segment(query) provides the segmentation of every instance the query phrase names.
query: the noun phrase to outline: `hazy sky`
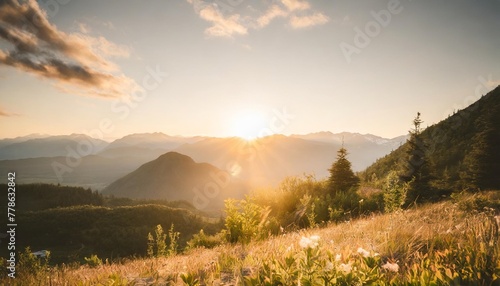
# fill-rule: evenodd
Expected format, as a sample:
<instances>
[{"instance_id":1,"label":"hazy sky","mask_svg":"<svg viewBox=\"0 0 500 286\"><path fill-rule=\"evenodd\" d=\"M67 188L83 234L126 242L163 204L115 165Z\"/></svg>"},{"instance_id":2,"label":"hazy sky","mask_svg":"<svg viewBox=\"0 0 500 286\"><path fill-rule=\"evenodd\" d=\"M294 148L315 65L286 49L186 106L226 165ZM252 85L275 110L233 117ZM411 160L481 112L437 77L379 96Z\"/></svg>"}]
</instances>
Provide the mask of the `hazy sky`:
<instances>
[{"instance_id":1,"label":"hazy sky","mask_svg":"<svg viewBox=\"0 0 500 286\"><path fill-rule=\"evenodd\" d=\"M426 126L440 121L455 109L463 108L500 83L500 0L383 0L379 1L327 0L219 0L215 1L187 0L116 1L66 0L33 1L9 0L0 3L0 137L15 137L32 133L59 134L82 133L103 134L108 140L131 133L162 132L172 135L245 136L265 135L270 133L299 134L321 131L370 133L392 138L406 133L414 116L420 111Z\"/></svg>"}]
</instances>

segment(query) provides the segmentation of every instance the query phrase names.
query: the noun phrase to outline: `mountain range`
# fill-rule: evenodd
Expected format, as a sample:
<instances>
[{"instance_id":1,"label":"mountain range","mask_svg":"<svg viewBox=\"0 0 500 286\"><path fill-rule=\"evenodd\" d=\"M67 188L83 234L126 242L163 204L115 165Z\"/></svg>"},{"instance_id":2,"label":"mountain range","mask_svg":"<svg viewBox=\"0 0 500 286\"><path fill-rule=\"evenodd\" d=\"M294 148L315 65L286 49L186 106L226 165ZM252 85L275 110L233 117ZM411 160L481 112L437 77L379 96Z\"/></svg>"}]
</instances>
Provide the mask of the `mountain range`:
<instances>
[{"instance_id":1,"label":"mountain range","mask_svg":"<svg viewBox=\"0 0 500 286\"><path fill-rule=\"evenodd\" d=\"M369 134L319 132L303 135L273 135L249 141L236 137L223 138L170 136L162 133L134 134L109 142L79 134L63 136L30 135L25 137L0 140L0 172L16 171L17 183L43 182L87 186L102 190L104 194L145 199L186 200L201 209L220 208L225 198L242 196L250 189L256 186L276 185L287 176L314 174L319 180L328 176L328 169L335 160L338 150L343 146L348 150L353 169L359 172L365 182L381 181L392 170L400 168L408 150L407 135L388 139ZM500 86L471 105L451 115L446 119L425 129L421 135L426 144L425 150L432 172L433 184L436 188L449 190L463 187L490 188L500 188L500 126Z\"/></svg>"},{"instance_id":2,"label":"mountain range","mask_svg":"<svg viewBox=\"0 0 500 286\"><path fill-rule=\"evenodd\" d=\"M34 182L57 183L90 187L102 190L106 186L136 169L143 164L156 159L163 154L172 151L189 156L197 162L209 163L220 169L227 171L239 179L250 180L252 184L276 184L287 176L315 173L319 179L328 175L327 170L335 159L337 150L344 144L350 153L349 158L352 162L354 170L361 171L375 161L404 143L406 136L387 139L368 134L319 132L305 135L274 135L249 141L236 137L227 138L170 136L162 133L154 133L134 134L109 142L79 134L59 136L33 135L11 139L0 140L0 170L4 172L16 170L18 183L30 183Z\"/></svg>"}]
</instances>

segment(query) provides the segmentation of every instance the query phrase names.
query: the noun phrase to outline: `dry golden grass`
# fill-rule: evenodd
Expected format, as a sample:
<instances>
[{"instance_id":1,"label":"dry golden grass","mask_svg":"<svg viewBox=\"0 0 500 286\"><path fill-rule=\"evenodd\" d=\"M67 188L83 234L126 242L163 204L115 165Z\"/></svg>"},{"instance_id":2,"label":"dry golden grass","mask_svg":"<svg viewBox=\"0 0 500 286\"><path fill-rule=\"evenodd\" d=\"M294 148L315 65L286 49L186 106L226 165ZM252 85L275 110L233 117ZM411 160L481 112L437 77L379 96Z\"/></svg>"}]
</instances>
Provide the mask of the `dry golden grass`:
<instances>
[{"instance_id":1,"label":"dry golden grass","mask_svg":"<svg viewBox=\"0 0 500 286\"><path fill-rule=\"evenodd\" d=\"M264 241L256 241L246 245L224 245L211 249L193 249L184 254L166 258L131 259L112 264L106 263L95 268L84 266L74 268L67 266L54 267L47 275L44 281L37 281L39 285L185 285L180 277L180 273L190 273L209 285L240 285L241 278L257 271L264 262L283 256L291 249L298 249L301 236L319 235L321 239L321 247L333 253L347 253L355 251L359 247L378 253L382 258L397 261L403 266L412 260L418 251L428 251L439 247L439 242L451 239L460 239L466 228L481 222L481 216L460 210L457 205L451 202L443 202L396 213L370 216L354 221L279 235ZM31 285L32 280L27 278L26 281L15 280L17 285Z\"/></svg>"}]
</instances>

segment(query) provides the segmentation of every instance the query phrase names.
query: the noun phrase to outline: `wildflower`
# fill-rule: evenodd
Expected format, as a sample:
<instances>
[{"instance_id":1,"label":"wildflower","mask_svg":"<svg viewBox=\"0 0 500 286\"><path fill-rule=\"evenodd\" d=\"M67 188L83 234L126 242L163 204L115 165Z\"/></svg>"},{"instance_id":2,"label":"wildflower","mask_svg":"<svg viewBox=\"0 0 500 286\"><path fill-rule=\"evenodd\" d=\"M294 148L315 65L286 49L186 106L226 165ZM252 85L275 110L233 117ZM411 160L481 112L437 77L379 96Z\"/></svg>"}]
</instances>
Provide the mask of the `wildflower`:
<instances>
[{"instance_id":1,"label":"wildflower","mask_svg":"<svg viewBox=\"0 0 500 286\"><path fill-rule=\"evenodd\" d=\"M360 204L364 202L364 199L361 199L359 202Z\"/></svg>"},{"instance_id":2,"label":"wildflower","mask_svg":"<svg viewBox=\"0 0 500 286\"><path fill-rule=\"evenodd\" d=\"M341 254L337 254L335 257L335 261L338 262L341 260Z\"/></svg>"},{"instance_id":3,"label":"wildflower","mask_svg":"<svg viewBox=\"0 0 500 286\"><path fill-rule=\"evenodd\" d=\"M303 248L315 248L319 245L319 241L320 237L316 235L312 235L314 236L306 237L302 237L299 243L299 245Z\"/></svg>"},{"instance_id":4,"label":"wildflower","mask_svg":"<svg viewBox=\"0 0 500 286\"><path fill-rule=\"evenodd\" d=\"M349 274L351 272L352 268L351 264L345 264L343 263L339 265L339 270L346 274Z\"/></svg>"},{"instance_id":5,"label":"wildflower","mask_svg":"<svg viewBox=\"0 0 500 286\"><path fill-rule=\"evenodd\" d=\"M317 246L319 243L320 237L318 235L314 235L310 237L311 240L315 245L313 248Z\"/></svg>"},{"instance_id":6,"label":"wildflower","mask_svg":"<svg viewBox=\"0 0 500 286\"><path fill-rule=\"evenodd\" d=\"M306 237L302 237L299 243L299 245L303 248L308 248L311 242L311 240L310 239Z\"/></svg>"},{"instance_id":7,"label":"wildflower","mask_svg":"<svg viewBox=\"0 0 500 286\"><path fill-rule=\"evenodd\" d=\"M333 268L333 263L329 261L328 261L325 266L325 270L327 271L331 271Z\"/></svg>"},{"instance_id":8,"label":"wildflower","mask_svg":"<svg viewBox=\"0 0 500 286\"><path fill-rule=\"evenodd\" d=\"M387 263L383 265L382 268L392 272L398 272L399 270L399 265L396 263L385 262Z\"/></svg>"},{"instance_id":9,"label":"wildflower","mask_svg":"<svg viewBox=\"0 0 500 286\"><path fill-rule=\"evenodd\" d=\"M370 256L370 252L360 247L359 247L357 251L357 253L362 255L364 257L368 257Z\"/></svg>"}]
</instances>

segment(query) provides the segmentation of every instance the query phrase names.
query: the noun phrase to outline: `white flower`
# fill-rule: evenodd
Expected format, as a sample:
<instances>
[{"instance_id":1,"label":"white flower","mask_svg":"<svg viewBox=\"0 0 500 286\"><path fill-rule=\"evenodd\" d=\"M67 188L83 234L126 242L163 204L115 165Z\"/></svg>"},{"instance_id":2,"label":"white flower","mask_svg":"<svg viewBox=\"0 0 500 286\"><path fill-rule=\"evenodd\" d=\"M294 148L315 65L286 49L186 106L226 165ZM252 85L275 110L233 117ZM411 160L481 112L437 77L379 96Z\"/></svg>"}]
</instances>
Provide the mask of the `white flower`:
<instances>
[{"instance_id":1,"label":"white flower","mask_svg":"<svg viewBox=\"0 0 500 286\"><path fill-rule=\"evenodd\" d=\"M335 261L338 262L341 260L341 254L337 254L335 257Z\"/></svg>"},{"instance_id":2,"label":"white flower","mask_svg":"<svg viewBox=\"0 0 500 286\"><path fill-rule=\"evenodd\" d=\"M303 248L315 248L319 245L319 241L320 237L316 235L312 235L314 236L306 237L302 237L299 243L299 245Z\"/></svg>"},{"instance_id":3,"label":"white flower","mask_svg":"<svg viewBox=\"0 0 500 286\"><path fill-rule=\"evenodd\" d=\"M364 202L364 199L361 199L359 202L360 204Z\"/></svg>"},{"instance_id":4,"label":"white flower","mask_svg":"<svg viewBox=\"0 0 500 286\"><path fill-rule=\"evenodd\" d=\"M333 263L329 261L328 261L325 266L325 270L327 271L331 271L333 268Z\"/></svg>"},{"instance_id":5,"label":"white flower","mask_svg":"<svg viewBox=\"0 0 500 286\"><path fill-rule=\"evenodd\" d=\"M345 264L343 263L339 265L339 270L346 274L349 274L351 272L352 268L350 264Z\"/></svg>"},{"instance_id":6,"label":"white flower","mask_svg":"<svg viewBox=\"0 0 500 286\"><path fill-rule=\"evenodd\" d=\"M311 240L310 239L306 237L302 237L299 243L299 245L303 248L308 248L311 242Z\"/></svg>"},{"instance_id":7,"label":"white flower","mask_svg":"<svg viewBox=\"0 0 500 286\"><path fill-rule=\"evenodd\" d=\"M357 253L362 255L364 257L368 257L370 256L370 252L360 247L359 247L357 251Z\"/></svg>"},{"instance_id":8,"label":"white flower","mask_svg":"<svg viewBox=\"0 0 500 286\"><path fill-rule=\"evenodd\" d=\"M393 263L385 262L387 263L383 265L382 268L392 272L398 272L399 270L399 265L397 263Z\"/></svg>"},{"instance_id":9,"label":"white flower","mask_svg":"<svg viewBox=\"0 0 500 286\"><path fill-rule=\"evenodd\" d=\"M312 248L316 248L319 244L320 237L318 235L314 235L310 237L310 239L312 243L310 247Z\"/></svg>"}]
</instances>

